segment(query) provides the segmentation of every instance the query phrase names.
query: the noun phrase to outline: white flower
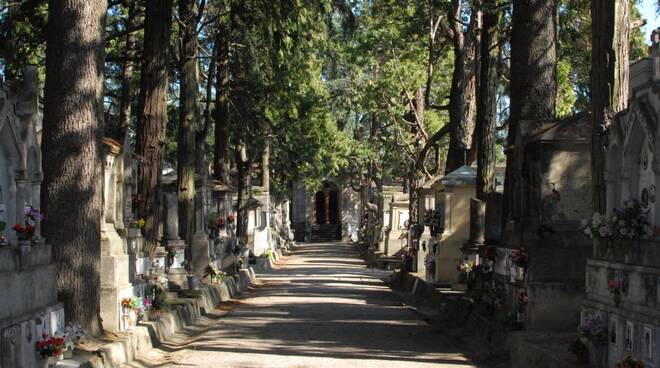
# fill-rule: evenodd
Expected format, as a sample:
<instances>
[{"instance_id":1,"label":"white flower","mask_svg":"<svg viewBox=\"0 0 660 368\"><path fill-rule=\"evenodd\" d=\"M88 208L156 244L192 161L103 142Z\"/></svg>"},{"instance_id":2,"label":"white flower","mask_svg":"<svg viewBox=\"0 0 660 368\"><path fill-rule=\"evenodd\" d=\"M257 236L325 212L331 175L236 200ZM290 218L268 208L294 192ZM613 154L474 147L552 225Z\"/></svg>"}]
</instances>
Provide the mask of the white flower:
<instances>
[{"instance_id":1,"label":"white flower","mask_svg":"<svg viewBox=\"0 0 660 368\"><path fill-rule=\"evenodd\" d=\"M604 227L600 227L602 228L598 228L600 229L598 230L601 237L606 237L608 234L608 232L606 228Z\"/></svg>"},{"instance_id":2,"label":"white flower","mask_svg":"<svg viewBox=\"0 0 660 368\"><path fill-rule=\"evenodd\" d=\"M596 227L600 225L602 221L601 222L601 217L599 213L597 212L593 214L592 219L592 225Z\"/></svg>"},{"instance_id":3,"label":"white flower","mask_svg":"<svg viewBox=\"0 0 660 368\"><path fill-rule=\"evenodd\" d=\"M624 227L620 229L620 233L625 236L626 235L628 234L628 229Z\"/></svg>"},{"instance_id":4,"label":"white flower","mask_svg":"<svg viewBox=\"0 0 660 368\"><path fill-rule=\"evenodd\" d=\"M581 227L584 228L586 228L587 227L589 223L587 219L582 219L581 223Z\"/></svg>"}]
</instances>

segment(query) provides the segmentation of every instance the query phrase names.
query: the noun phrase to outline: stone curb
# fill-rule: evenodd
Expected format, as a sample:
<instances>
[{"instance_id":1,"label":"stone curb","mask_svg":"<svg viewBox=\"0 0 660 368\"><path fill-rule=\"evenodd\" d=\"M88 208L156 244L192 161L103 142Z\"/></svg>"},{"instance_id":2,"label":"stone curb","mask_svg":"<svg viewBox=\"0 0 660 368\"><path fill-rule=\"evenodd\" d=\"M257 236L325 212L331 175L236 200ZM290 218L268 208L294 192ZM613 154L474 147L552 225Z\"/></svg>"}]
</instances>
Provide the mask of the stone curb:
<instances>
[{"instance_id":1,"label":"stone curb","mask_svg":"<svg viewBox=\"0 0 660 368\"><path fill-rule=\"evenodd\" d=\"M240 270L239 274L229 278L223 283L219 285L200 285L199 290L190 291L186 290L180 292L180 297L169 301L171 308L170 313L166 313L159 321L149 321L141 322L126 337L119 341L107 344L97 350L96 355L90 354L78 354L72 359L58 363L57 367L111 368L131 362L142 354L160 345L185 328L192 325L208 311L212 311L219 303L228 301L248 290L249 286L254 285L257 280L255 271L251 268Z\"/></svg>"}]
</instances>

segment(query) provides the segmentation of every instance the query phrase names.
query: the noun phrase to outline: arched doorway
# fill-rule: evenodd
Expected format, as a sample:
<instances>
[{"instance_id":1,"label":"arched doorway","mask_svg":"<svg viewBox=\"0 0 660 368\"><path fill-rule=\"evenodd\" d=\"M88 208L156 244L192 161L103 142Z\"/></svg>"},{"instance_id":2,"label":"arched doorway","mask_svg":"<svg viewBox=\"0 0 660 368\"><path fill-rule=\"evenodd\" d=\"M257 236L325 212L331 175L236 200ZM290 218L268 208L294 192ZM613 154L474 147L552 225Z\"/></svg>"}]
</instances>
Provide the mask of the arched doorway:
<instances>
[{"instance_id":1,"label":"arched doorway","mask_svg":"<svg viewBox=\"0 0 660 368\"><path fill-rule=\"evenodd\" d=\"M320 190L316 192L313 198L314 203L313 210L312 241L331 241L341 239L341 221L340 192L338 186L331 182L324 182Z\"/></svg>"}]
</instances>

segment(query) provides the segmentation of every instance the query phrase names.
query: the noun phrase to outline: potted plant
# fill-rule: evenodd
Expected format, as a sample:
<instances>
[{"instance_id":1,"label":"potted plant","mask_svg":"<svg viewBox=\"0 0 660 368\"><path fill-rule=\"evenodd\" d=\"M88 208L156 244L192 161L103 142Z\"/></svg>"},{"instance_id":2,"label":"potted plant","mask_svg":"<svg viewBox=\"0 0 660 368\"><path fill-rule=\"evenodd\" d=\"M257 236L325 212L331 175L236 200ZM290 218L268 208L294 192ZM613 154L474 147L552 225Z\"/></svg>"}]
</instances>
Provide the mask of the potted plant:
<instances>
[{"instance_id":1,"label":"potted plant","mask_svg":"<svg viewBox=\"0 0 660 368\"><path fill-rule=\"evenodd\" d=\"M644 365L642 361L636 359L631 356L627 356L624 360L616 365L617 368L644 368Z\"/></svg>"},{"instance_id":2,"label":"potted plant","mask_svg":"<svg viewBox=\"0 0 660 368\"><path fill-rule=\"evenodd\" d=\"M587 347L580 339L576 339L569 347L569 352L575 355L578 364L588 364L588 351Z\"/></svg>"},{"instance_id":3,"label":"potted plant","mask_svg":"<svg viewBox=\"0 0 660 368\"><path fill-rule=\"evenodd\" d=\"M165 296L164 289L159 285L152 285L146 292L145 301L148 300L144 305L148 315L148 320L159 320L165 307Z\"/></svg>"},{"instance_id":4,"label":"potted plant","mask_svg":"<svg viewBox=\"0 0 660 368\"><path fill-rule=\"evenodd\" d=\"M527 266L528 262L528 253L524 247L520 247L511 251L511 256L512 262L516 267L516 280L520 281L524 281L525 270Z\"/></svg>"},{"instance_id":5,"label":"potted plant","mask_svg":"<svg viewBox=\"0 0 660 368\"><path fill-rule=\"evenodd\" d=\"M609 292L613 295L614 302L617 307L619 306L621 302L621 298L623 283L621 280L615 279L609 279L607 283L607 287Z\"/></svg>"},{"instance_id":6,"label":"potted plant","mask_svg":"<svg viewBox=\"0 0 660 368\"><path fill-rule=\"evenodd\" d=\"M606 348L608 333L608 328L605 319L597 315L595 316L586 316L578 328L578 331L584 340L583 342L587 344L589 357L589 361L596 366L606 366Z\"/></svg>"},{"instance_id":7,"label":"potted plant","mask_svg":"<svg viewBox=\"0 0 660 368\"><path fill-rule=\"evenodd\" d=\"M61 337L50 336L45 332L40 339L36 341L35 345L37 353L41 359L39 362L39 367L50 367L55 365L57 360L61 360L63 356L62 355L65 348L65 339Z\"/></svg>"},{"instance_id":8,"label":"potted plant","mask_svg":"<svg viewBox=\"0 0 660 368\"><path fill-rule=\"evenodd\" d=\"M141 218L134 220L129 224L129 237L135 238L143 236L142 235L142 230L144 227L146 223L145 219Z\"/></svg>"}]
</instances>

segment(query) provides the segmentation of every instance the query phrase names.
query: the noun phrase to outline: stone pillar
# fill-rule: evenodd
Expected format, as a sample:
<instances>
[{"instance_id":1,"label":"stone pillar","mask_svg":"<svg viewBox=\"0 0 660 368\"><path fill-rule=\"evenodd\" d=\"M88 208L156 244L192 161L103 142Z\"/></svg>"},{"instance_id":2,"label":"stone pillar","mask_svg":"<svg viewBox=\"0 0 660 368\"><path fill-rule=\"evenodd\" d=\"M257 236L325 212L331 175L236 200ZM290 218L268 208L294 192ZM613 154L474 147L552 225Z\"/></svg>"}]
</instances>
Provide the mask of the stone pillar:
<instances>
[{"instance_id":1,"label":"stone pillar","mask_svg":"<svg viewBox=\"0 0 660 368\"><path fill-rule=\"evenodd\" d=\"M104 170L104 184L103 191L104 205L101 229L101 313L104 329L112 331L119 331L122 327L120 309L120 302L122 298L133 296L133 290L129 280L130 268L126 239L120 236L115 226L116 216L115 208L116 204L116 177L117 173L115 169L116 158L119 153L119 147L110 140L104 140L106 150Z\"/></svg>"},{"instance_id":2,"label":"stone pillar","mask_svg":"<svg viewBox=\"0 0 660 368\"><path fill-rule=\"evenodd\" d=\"M168 252L172 257L172 262L168 271L168 283L170 289L178 289L187 288L187 281L186 276L187 272L185 268L185 256L186 244L179 236L178 213L178 199L176 193L164 193L165 216L166 215L164 225L165 245Z\"/></svg>"},{"instance_id":3,"label":"stone pillar","mask_svg":"<svg viewBox=\"0 0 660 368\"><path fill-rule=\"evenodd\" d=\"M192 240L191 249L192 269L201 281L202 280L205 267L210 263L210 245L209 238L205 230L206 228L204 212L204 187L197 190L195 201L195 232Z\"/></svg>"}]
</instances>

